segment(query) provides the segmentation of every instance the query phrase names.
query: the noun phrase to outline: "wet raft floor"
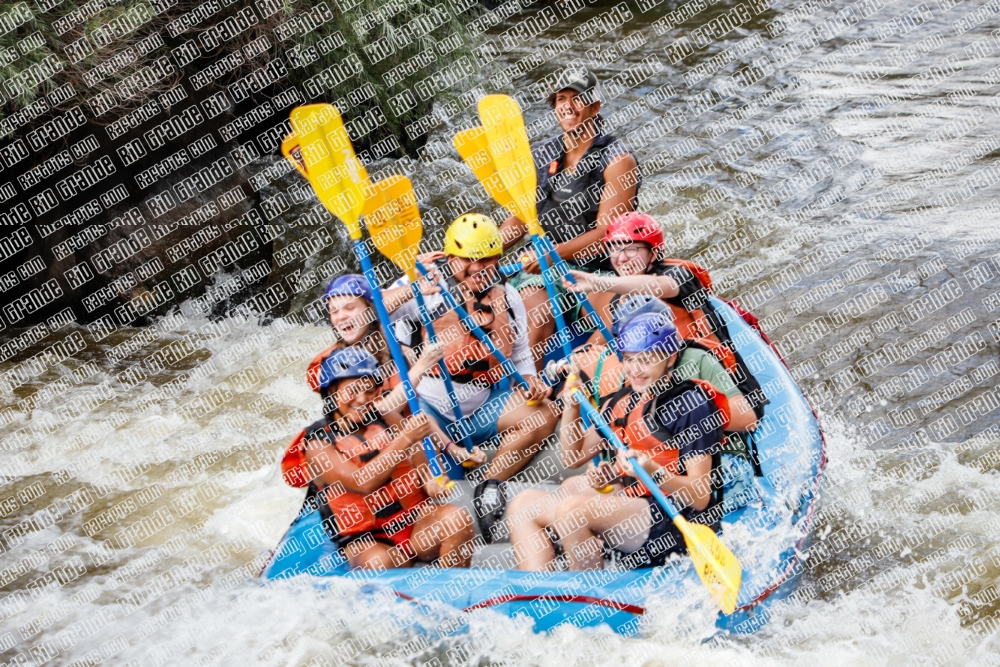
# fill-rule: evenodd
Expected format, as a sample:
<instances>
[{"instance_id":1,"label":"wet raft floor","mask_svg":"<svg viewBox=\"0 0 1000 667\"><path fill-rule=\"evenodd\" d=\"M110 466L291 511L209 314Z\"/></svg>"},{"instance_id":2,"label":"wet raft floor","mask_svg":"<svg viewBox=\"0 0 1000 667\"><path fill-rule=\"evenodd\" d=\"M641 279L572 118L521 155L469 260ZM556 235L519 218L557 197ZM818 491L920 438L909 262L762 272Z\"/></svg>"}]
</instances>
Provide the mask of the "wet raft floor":
<instances>
[{"instance_id":1,"label":"wet raft floor","mask_svg":"<svg viewBox=\"0 0 1000 667\"><path fill-rule=\"evenodd\" d=\"M564 466L561 461L558 437L552 437L547 440L538 454L507 483L509 495L508 508L513 497L525 489L538 488L555 493L560 483L569 477L586 473L587 465L573 470ZM480 479L478 471L488 469L488 463L467 473L471 479L456 481L454 489L447 502L461 506L474 518L473 523L476 534L476 550L471 567L515 569L516 564L511 543L505 530L503 539L489 545L483 541L473 502L474 489ZM481 446L491 461L496 454L496 446L489 448ZM426 567L431 564L416 561L414 567Z\"/></svg>"}]
</instances>

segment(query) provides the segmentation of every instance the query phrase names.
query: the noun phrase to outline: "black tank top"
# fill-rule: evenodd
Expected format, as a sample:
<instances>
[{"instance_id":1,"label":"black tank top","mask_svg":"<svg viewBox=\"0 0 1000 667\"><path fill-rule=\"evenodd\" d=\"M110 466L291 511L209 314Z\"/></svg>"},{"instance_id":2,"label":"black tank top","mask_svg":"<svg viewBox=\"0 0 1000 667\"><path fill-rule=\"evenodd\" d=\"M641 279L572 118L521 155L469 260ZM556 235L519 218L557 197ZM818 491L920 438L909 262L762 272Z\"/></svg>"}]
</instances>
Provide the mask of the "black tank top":
<instances>
[{"instance_id":1,"label":"black tank top","mask_svg":"<svg viewBox=\"0 0 1000 667\"><path fill-rule=\"evenodd\" d=\"M556 244L570 241L595 228L598 210L605 184L604 171L613 160L623 154L632 154L623 142L612 136L598 134L590 147L571 173L565 169L565 145L561 136L545 142L534 151L539 190L538 208L539 220L547 236ZM585 271L612 270L602 245L597 245L593 259L585 262L575 260ZM631 206L636 207L641 176L637 176L638 185Z\"/></svg>"}]
</instances>

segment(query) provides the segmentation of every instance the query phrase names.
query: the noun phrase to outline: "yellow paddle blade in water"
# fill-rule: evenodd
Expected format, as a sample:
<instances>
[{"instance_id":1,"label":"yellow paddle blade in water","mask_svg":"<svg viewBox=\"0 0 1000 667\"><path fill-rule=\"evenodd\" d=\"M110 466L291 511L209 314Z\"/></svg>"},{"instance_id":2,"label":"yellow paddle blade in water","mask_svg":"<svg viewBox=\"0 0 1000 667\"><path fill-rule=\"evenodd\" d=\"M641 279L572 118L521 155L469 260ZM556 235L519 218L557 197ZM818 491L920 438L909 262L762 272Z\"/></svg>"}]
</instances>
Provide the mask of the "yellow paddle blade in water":
<instances>
[{"instance_id":1,"label":"yellow paddle blade in water","mask_svg":"<svg viewBox=\"0 0 1000 667\"><path fill-rule=\"evenodd\" d=\"M709 527L700 524L688 522L682 516L677 516L674 521L684 538L695 568L704 585L708 588L713 598L726 615L731 614L735 609L742 576L742 569L738 560Z\"/></svg>"},{"instance_id":2,"label":"yellow paddle blade in water","mask_svg":"<svg viewBox=\"0 0 1000 667\"><path fill-rule=\"evenodd\" d=\"M453 142L458 152L493 199L513 215L518 215L519 211L493 161L488 145L484 127L477 126L455 134Z\"/></svg>"},{"instance_id":3,"label":"yellow paddle blade in water","mask_svg":"<svg viewBox=\"0 0 1000 667\"><path fill-rule=\"evenodd\" d=\"M539 235L543 234L538 220L536 200L537 176L528 138L520 107L514 99L505 95L489 95L479 101L478 108L486 140L487 147L494 164L517 211L517 215L527 226L530 234Z\"/></svg>"},{"instance_id":4,"label":"yellow paddle blade in water","mask_svg":"<svg viewBox=\"0 0 1000 667\"><path fill-rule=\"evenodd\" d=\"M365 203L369 175L356 156L339 111L331 104L312 104L294 108L289 116L293 131L281 144L282 153L311 184L320 202L334 215L343 221L348 228L351 238L357 240L362 237L360 219Z\"/></svg>"},{"instance_id":5,"label":"yellow paddle blade in water","mask_svg":"<svg viewBox=\"0 0 1000 667\"><path fill-rule=\"evenodd\" d=\"M395 175L370 184L364 210L365 223L375 247L405 273L414 282L417 278L415 264L422 236L422 224L412 183L406 176Z\"/></svg>"}]
</instances>

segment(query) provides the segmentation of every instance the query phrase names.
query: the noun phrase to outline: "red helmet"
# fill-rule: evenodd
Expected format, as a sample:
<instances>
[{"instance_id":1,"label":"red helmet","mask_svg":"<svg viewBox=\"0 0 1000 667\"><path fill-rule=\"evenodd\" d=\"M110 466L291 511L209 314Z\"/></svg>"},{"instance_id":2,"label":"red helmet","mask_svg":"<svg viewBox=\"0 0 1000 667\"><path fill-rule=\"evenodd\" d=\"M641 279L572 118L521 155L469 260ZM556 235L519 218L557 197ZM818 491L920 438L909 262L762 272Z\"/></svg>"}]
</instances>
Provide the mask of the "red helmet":
<instances>
[{"instance_id":1,"label":"red helmet","mask_svg":"<svg viewBox=\"0 0 1000 667\"><path fill-rule=\"evenodd\" d=\"M622 214L613 220L608 226L604 238L604 244L619 242L640 242L649 244L658 254L662 253L664 241L663 233L658 223L650 216L644 213L632 211Z\"/></svg>"}]
</instances>

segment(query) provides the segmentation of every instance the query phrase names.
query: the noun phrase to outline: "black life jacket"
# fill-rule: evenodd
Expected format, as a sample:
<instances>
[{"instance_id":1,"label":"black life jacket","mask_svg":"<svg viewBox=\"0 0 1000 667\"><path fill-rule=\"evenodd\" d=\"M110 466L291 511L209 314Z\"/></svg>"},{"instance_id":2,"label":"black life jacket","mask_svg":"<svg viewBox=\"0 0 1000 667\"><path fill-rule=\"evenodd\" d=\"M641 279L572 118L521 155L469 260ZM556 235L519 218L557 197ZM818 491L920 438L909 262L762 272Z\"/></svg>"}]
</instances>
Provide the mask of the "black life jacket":
<instances>
[{"instance_id":1,"label":"black life jacket","mask_svg":"<svg viewBox=\"0 0 1000 667\"><path fill-rule=\"evenodd\" d=\"M606 182L604 176L605 169L620 154L632 154L625 145L615 137L599 133L572 173L565 171L566 150L562 135L542 143L533 151L538 183L537 203L539 220L547 236L556 244L570 241L595 228L599 206ZM584 271L612 270L602 246L594 259L581 265ZM641 173L636 169L636 194L631 203L633 210L638 202L638 189L641 185Z\"/></svg>"},{"instance_id":2,"label":"black life jacket","mask_svg":"<svg viewBox=\"0 0 1000 667\"><path fill-rule=\"evenodd\" d=\"M709 503L705 509L697 510L692 507L679 508L686 519L717 527L724 501L721 459L723 449L722 429L729 417L727 400L707 381L689 379L671 383L652 395L634 393L630 386L625 386L613 395L603 407L603 415L618 436L631 450L644 452L672 474L687 475L686 466L680 456L681 445L677 440L679 434L673 428L662 423L663 406L689 392L695 392L702 396L715 416L719 445L711 453L711 464L709 476L710 492ZM625 486L625 494L633 496L646 496L650 493L637 481ZM617 451L612 451L612 459L616 458Z\"/></svg>"}]
</instances>

